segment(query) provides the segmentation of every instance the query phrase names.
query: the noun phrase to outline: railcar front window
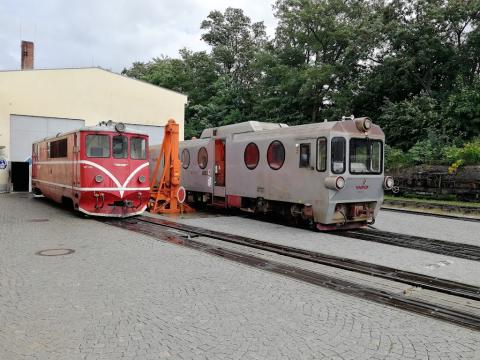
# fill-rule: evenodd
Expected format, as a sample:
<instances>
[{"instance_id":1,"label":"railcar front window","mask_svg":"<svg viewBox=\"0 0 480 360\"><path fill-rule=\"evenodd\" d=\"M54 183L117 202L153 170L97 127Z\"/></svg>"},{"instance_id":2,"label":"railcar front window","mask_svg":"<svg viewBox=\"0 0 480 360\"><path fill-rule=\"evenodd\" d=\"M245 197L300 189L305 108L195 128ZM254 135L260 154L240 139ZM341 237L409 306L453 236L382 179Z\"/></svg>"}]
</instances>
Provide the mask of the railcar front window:
<instances>
[{"instance_id":1,"label":"railcar front window","mask_svg":"<svg viewBox=\"0 0 480 360\"><path fill-rule=\"evenodd\" d=\"M378 140L362 139L350 139L350 173L355 174L378 174L382 172L382 161L383 157L382 148L382 142Z\"/></svg>"},{"instance_id":2,"label":"railcar front window","mask_svg":"<svg viewBox=\"0 0 480 360\"><path fill-rule=\"evenodd\" d=\"M127 137L122 135L117 135L119 136L113 136L113 140L112 147L113 157L118 159L127 158L128 156L128 141Z\"/></svg>"},{"instance_id":3,"label":"railcar front window","mask_svg":"<svg viewBox=\"0 0 480 360\"><path fill-rule=\"evenodd\" d=\"M331 139L331 169L332 173L337 174L341 174L345 172L346 142L344 138L336 137Z\"/></svg>"},{"instance_id":4,"label":"railcar front window","mask_svg":"<svg viewBox=\"0 0 480 360\"><path fill-rule=\"evenodd\" d=\"M130 145L131 159L139 159L143 160L146 159L146 140L145 138L133 137L131 140Z\"/></svg>"},{"instance_id":5,"label":"railcar front window","mask_svg":"<svg viewBox=\"0 0 480 360\"><path fill-rule=\"evenodd\" d=\"M86 154L88 157L105 158L110 158L110 141L108 135L86 135Z\"/></svg>"},{"instance_id":6,"label":"railcar front window","mask_svg":"<svg viewBox=\"0 0 480 360\"><path fill-rule=\"evenodd\" d=\"M327 154L327 139L325 138L318 138L317 141L317 170L322 172L327 170L326 169L327 163L326 164Z\"/></svg>"}]
</instances>

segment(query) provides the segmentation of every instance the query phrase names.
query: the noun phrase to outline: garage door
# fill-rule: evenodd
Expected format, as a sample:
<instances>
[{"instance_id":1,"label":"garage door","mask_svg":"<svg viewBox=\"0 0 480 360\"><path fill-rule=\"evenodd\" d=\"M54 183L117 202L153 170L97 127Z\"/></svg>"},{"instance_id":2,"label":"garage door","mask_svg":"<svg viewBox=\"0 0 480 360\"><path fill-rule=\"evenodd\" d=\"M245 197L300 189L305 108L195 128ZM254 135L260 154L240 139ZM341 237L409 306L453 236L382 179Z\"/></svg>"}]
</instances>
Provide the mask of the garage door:
<instances>
[{"instance_id":1,"label":"garage door","mask_svg":"<svg viewBox=\"0 0 480 360\"><path fill-rule=\"evenodd\" d=\"M24 162L29 160L31 156L32 143L36 141L49 136L53 136L59 133L70 131L84 126L85 120L58 118L41 117L33 116L11 115L10 120L10 139L11 146L10 157L10 161Z\"/></svg>"},{"instance_id":2,"label":"garage door","mask_svg":"<svg viewBox=\"0 0 480 360\"><path fill-rule=\"evenodd\" d=\"M163 142L164 132L164 128L163 126L141 125L131 124L127 124L128 127L144 132L149 135L149 146L161 144Z\"/></svg>"}]
</instances>

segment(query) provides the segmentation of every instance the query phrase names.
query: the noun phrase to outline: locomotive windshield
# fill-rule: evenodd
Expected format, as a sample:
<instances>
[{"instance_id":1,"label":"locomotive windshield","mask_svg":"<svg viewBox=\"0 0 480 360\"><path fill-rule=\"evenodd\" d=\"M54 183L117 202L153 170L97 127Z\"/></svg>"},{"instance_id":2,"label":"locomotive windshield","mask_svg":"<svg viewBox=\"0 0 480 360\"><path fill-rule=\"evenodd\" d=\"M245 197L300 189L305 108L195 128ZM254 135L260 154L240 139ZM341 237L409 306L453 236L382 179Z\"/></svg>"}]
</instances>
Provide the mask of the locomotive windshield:
<instances>
[{"instance_id":1,"label":"locomotive windshield","mask_svg":"<svg viewBox=\"0 0 480 360\"><path fill-rule=\"evenodd\" d=\"M86 153L88 157L105 158L110 158L110 137L107 135L86 135Z\"/></svg>"},{"instance_id":2,"label":"locomotive windshield","mask_svg":"<svg viewBox=\"0 0 480 360\"><path fill-rule=\"evenodd\" d=\"M382 140L360 139L356 138L350 140L350 174L380 174L382 171L383 147Z\"/></svg>"},{"instance_id":3,"label":"locomotive windshield","mask_svg":"<svg viewBox=\"0 0 480 360\"><path fill-rule=\"evenodd\" d=\"M345 151L346 143L345 138L339 137L334 137L331 141L331 169L332 173L337 174L341 174L345 172L345 156L346 158Z\"/></svg>"},{"instance_id":4,"label":"locomotive windshield","mask_svg":"<svg viewBox=\"0 0 480 360\"><path fill-rule=\"evenodd\" d=\"M131 155L130 153L131 159L142 159L142 160L146 159L146 138L132 137L130 146L131 150Z\"/></svg>"},{"instance_id":5,"label":"locomotive windshield","mask_svg":"<svg viewBox=\"0 0 480 360\"><path fill-rule=\"evenodd\" d=\"M126 136L120 135L116 135L118 136L113 136L112 151L113 149L113 157L118 159L127 158L128 156L128 140Z\"/></svg>"}]
</instances>

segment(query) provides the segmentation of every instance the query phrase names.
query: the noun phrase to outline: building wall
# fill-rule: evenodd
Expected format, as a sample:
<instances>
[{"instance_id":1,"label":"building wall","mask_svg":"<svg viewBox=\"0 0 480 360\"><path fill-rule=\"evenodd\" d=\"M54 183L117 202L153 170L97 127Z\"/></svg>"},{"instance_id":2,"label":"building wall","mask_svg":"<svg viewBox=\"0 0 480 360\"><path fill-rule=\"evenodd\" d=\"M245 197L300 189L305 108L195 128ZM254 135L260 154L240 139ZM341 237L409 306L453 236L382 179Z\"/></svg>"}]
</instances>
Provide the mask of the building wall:
<instances>
[{"instance_id":1,"label":"building wall","mask_svg":"<svg viewBox=\"0 0 480 360\"><path fill-rule=\"evenodd\" d=\"M169 118L175 119L180 125L180 140L183 140L184 120L184 110L187 99L185 95L126 77L98 68L77 69L28 70L18 71L0 71L0 147L5 146L3 153L9 160L10 150L10 114L79 119L84 119L87 126L94 125L101 121L107 120L144 125L165 125ZM0 171L0 183L5 182L6 171Z\"/></svg>"}]
</instances>

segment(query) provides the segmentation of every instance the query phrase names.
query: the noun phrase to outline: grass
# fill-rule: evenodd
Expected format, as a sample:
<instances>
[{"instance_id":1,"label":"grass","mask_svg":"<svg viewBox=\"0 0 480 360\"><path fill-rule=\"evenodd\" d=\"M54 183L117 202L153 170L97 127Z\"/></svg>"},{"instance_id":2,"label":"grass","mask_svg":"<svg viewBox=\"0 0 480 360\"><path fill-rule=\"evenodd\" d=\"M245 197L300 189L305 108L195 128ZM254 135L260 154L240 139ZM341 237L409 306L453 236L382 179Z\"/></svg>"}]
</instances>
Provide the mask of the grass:
<instances>
[{"instance_id":1,"label":"grass","mask_svg":"<svg viewBox=\"0 0 480 360\"><path fill-rule=\"evenodd\" d=\"M385 199L388 200L398 200L408 202L408 201L415 202L427 203L443 205L465 206L466 207L480 208L480 202L467 202L451 200L447 200L427 199L423 198L403 197L397 196L385 195Z\"/></svg>"}]
</instances>

